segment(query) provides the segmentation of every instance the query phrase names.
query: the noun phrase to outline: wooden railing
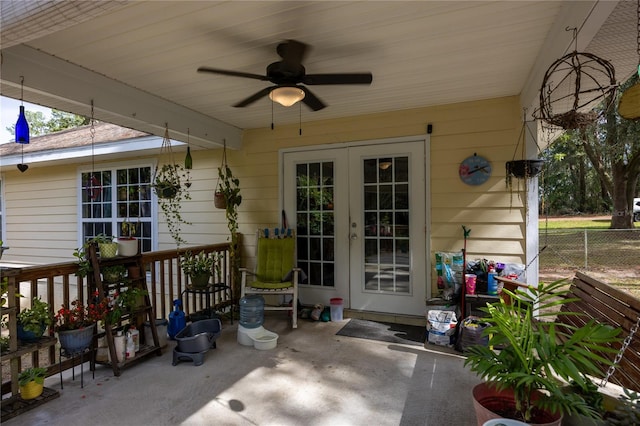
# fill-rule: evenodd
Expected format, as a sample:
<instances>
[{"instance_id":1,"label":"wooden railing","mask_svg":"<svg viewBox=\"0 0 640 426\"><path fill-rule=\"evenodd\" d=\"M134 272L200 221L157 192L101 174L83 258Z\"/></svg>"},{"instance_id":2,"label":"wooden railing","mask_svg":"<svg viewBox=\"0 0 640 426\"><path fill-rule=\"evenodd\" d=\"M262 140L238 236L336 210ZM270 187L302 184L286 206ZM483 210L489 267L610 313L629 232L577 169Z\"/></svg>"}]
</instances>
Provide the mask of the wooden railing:
<instances>
[{"instance_id":1,"label":"wooden railing","mask_svg":"<svg viewBox=\"0 0 640 426\"><path fill-rule=\"evenodd\" d=\"M181 259L188 250L195 254L203 251L207 253L221 252L221 281L231 287L234 281L233 272L230 263L229 243L196 246L177 250L169 250L143 253L142 258L147 274L147 286L156 317L167 319L173 307L173 300L180 298L188 283L188 279L183 273L180 266ZM73 300L88 301L86 278L75 276L78 266L76 262L62 263L11 269L11 273L6 273L9 277L9 284L14 287L16 292L23 296L16 301L23 307L30 307L32 299L36 297L49 304L52 316L64 303L67 307ZM53 345L44 350L37 345L33 345L33 350L20 348L21 353L29 357L31 365L48 367L50 375L58 373L59 369L57 349ZM234 299L238 297L235 293L231 294L222 292L215 294L210 302L211 307L218 309L228 309L229 314L233 314ZM200 294L190 294L183 301L183 309L187 316L206 308L205 296ZM63 370L79 363L79 358L64 360L61 365ZM3 395L11 391L11 381L6 381L3 377L2 390ZM11 357L11 353L2 353L3 359ZM11 329L8 334L15 336L17 331ZM213 278L218 282L218 276ZM50 335L55 336L51 330Z\"/></svg>"}]
</instances>

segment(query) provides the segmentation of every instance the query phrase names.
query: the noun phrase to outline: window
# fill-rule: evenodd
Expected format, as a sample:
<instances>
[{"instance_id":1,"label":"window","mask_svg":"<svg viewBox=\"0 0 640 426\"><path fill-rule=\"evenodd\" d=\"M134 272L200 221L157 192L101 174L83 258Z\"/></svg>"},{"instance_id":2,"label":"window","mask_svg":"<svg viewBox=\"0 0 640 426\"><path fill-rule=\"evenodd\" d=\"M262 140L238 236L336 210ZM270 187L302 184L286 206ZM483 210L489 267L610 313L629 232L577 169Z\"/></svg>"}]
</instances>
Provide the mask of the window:
<instances>
[{"instance_id":1,"label":"window","mask_svg":"<svg viewBox=\"0 0 640 426\"><path fill-rule=\"evenodd\" d=\"M323 162L301 163L296 166L296 189L297 197L296 201L297 233L297 253L298 267L307 272L308 276L307 284L328 287L335 287L335 268L334 247L335 237L333 204L334 184L334 162Z\"/></svg>"},{"instance_id":2,"label":"window","mask_svg":"<svg viewBox=\"0 0 640 426\"><path fill-rule=\"evenodd\" d=\"M81 193L81 212L82 234L83 241L101 234L121 236L121 224L125 219L132 223L137 225L135 235L141 242L141 248L143 252L151 251L153 246L152 224L152 190L151 186L152 172L151 166L109 169L81 173L82 188Z\"/></svg>"}]
</instances>

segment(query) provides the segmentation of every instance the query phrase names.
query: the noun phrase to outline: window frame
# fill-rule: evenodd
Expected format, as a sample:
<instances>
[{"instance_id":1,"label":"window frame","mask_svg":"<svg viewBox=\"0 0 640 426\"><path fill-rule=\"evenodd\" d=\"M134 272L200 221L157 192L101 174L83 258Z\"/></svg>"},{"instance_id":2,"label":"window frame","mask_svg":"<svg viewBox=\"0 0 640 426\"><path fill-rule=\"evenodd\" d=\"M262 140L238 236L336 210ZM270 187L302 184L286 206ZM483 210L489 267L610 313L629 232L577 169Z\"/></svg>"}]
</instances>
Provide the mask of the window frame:
<instances>
[{"instance_id":1,"label":"window frame","mask_svg":"<svg viewBox=\"0 0 640 426\"><path fill-rule=\"evenodd\" d=\"M118 231L118 223L119 219L117 213L117 170L149 167L152 179L157 164L152 161L127 161L123 162L103 163L93 166L82 166L77 169L76 178L76 196L77 238L77 243L80 248L84 243L84 238L83 227L86 218L83 217L83 192L85 189L83 186L82 175L86 173L111 171L112 175L111 182L112 194L111 201L111 210L112 216L110 220L114 237L117 237ZM158 221L157 200L155 191L151 190L151 211L149 219L151 226L151 251L156 251L158 246ZM104 217L102 221L103 222L108 221Z\"/></svg>"}]
</instances>

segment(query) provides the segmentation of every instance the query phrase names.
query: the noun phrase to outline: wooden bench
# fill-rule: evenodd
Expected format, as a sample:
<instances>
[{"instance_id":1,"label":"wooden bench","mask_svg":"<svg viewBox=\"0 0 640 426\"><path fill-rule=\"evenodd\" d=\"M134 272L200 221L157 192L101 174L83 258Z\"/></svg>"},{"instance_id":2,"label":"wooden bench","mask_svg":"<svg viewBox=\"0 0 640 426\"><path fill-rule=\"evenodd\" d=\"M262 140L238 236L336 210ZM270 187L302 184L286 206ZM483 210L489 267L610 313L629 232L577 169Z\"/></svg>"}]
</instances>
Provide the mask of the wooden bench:
<instances>
[{"instance_id":1,"label":"wooden bench","mask_svg":"<svg viewBox=\"0 0 640 426\"><path fill-rule=\"evenodd\" d=\"M625 339L630 335L631 330L637 323L640 312L640 299L577 271L566 297L580 300L562 305L560 312L578 312L584 315L558 315L557 322L578 327L582 326L591 319L623 330L618 337ZM614 374L609 378L609 382L635 391L640 393L640 330L637 330L631 340L620 361L616 366ZM501 277L495 277L509 290L526 289L527 284ZM611 346L616 349L616 353L600 354L613 362L622 345L622 343ZM598 365L605 376L609 367L604 364ZM502 297L509 304L508 297L505 293Z\"/></svg>"},{"instance_id":2,"label":"wooden bench","mask_svg":"<svg viewBox=\"0 0 640 426\"><path fill-rule=\"evenodd\" d=\"M557 321L579 327L583 325L591 319L622 329L620 337L625 340L630 334L631 328L636 325L640 314L640 299L607 284L603 283L580 272L576 272L567 297L580 299L575 302L568 303L562 306L561 311L572 312L579 312L585 315L558 315ZM637 330L631 340L620 361L615 367L615 372L608 381L640 393L640 330ZM616 353L603 355L611 361L615 361ZM603 364L599 366L604 375L607 371L608 367ZM617 343L614 347L618 351L622 345Z\"/></svg>"}]
</instances>

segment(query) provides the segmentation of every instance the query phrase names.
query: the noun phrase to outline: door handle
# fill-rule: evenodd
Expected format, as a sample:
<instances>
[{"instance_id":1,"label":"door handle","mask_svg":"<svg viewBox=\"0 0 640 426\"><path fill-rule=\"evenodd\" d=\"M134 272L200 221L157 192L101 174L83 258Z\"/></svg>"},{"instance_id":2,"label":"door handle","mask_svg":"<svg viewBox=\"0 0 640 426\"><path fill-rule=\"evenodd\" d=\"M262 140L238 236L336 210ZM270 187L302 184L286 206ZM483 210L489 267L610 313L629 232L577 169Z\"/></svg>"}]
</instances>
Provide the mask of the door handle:
<instances>
[{"instance_id":1,"label":"door handle","mask_svg":"<svg viewBox=\"0 0 640 426\"><path fill-rule=\"evenodd\" d=\"M350 236L350 239L353 240L357 240L358 238L358 237L356 233L352 233Z\"/></svg>"}]
</instances>

